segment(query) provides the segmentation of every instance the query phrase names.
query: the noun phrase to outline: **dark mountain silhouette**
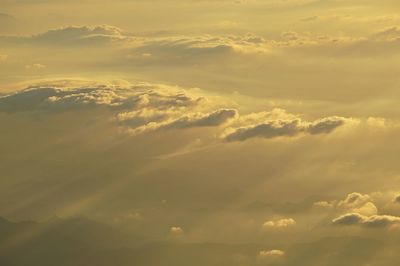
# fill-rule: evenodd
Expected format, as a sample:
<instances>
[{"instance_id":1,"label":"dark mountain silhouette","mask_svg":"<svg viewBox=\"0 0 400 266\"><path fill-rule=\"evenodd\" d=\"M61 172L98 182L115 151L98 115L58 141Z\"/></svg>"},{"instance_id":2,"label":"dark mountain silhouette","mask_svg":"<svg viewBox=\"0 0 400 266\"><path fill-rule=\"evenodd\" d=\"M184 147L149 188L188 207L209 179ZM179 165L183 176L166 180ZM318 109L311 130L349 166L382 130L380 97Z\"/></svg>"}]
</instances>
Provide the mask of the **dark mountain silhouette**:
<instances>
[{"instance_id":1,"label":"dark mountain silhouette","mask_svg":"<svg viewBox=\"0 0 400 266\"><path fill-rule=\"evenodd\" d=\"M375 262L379 265L387 266L398 265L397 254L386 254L387 250L393 249L394 242L380 241L368 238L350 237L326 237L313 242L295 244L285 249L286 255L280 259L259 258L259 251L273 249L272 245L254 244L240 244L190 243L166 242L148 243L137 236L121 232L115 228L81 217L77 218L63 219L55 217L44 222L13 222L0 217L0 265L11 266L86 266L90 265L103 266L189 266L255 266L260 265L303 266L360 266L370 262ZM384 258L389 258L386 262Z\"/></svg>"}]
</instances>

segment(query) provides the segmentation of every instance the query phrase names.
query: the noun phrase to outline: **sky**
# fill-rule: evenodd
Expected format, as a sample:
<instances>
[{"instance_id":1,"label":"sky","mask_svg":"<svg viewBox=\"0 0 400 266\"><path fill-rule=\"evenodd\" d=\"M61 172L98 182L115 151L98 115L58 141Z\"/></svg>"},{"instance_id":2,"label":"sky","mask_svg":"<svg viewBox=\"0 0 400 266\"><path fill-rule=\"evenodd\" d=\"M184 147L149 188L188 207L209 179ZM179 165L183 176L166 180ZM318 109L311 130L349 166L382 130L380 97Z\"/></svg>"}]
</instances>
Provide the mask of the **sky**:
<instances>
[{"instance_id":1,"label":"sky","mask_svg":"<svg viewBox=\"0 0 400 266\"><path fill-rule=\"evenodd\" d=\"M0 0L0 218L0 264L19 266L74 265L137 266L235 266L277 265L284 266L399 266L400 214L400 168L398 163L400 123L399 99L400 95L400 4L393 0L116 0Z\"/></svg>"}]
</instances>

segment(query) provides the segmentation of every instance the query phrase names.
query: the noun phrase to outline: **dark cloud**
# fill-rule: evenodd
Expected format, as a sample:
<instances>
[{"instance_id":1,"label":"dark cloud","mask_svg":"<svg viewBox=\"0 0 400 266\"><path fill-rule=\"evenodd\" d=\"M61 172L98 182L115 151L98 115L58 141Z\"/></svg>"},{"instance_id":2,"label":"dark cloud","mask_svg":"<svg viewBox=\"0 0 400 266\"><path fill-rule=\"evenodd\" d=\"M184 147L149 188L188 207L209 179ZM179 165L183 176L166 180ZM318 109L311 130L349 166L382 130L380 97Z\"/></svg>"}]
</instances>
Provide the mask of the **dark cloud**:
<instances>
[{"instance_id":1,"label":"dark cloud","mask_svg":"<svg viewBox=\"0 0 400 266\"><path fill-rule=\"evenodd\" d=\"M364 221L365 217L357 213L350 213L341 216L337 218L332 221L334 225L356 225L361 223Z\"/></svg>"},{"instance_id":2,"label":"dark cloud","mask_svg":"<svg viewBox=\"0 0 400 266\"><path fill-rule=\"evenodd\" d=\"M340 117L328 117L316 121L311 123L309 122L305 122L300 119L282 120L273 120L252 126L238 128L233 131L225 136L225 140L230 141L244 141L248 139L255 138L265 138L288 137L293 137L298 135L302 133L309 134L326 134L330 133L337 128L345 124L348 119Z\"/></svg>"},{"instance_id":3,"label":"dark cloud","mask_svg":"<svg viewBox=\"0 0 400 266\"><path fill-rule=\"evenodd\" d=\"M393 200L394 203L400 203L400 195L397 195Z\"/></svg>"},{"instance_id":4,"label":"dark cloud","mask_svg":"<svg viewBox=\"0 0 400 266\"><path fill-rule=\"evenodd\" d=\"M0 98L0 111L7 112L41 111L57 110L74 109L72 108L100 105L121 105L124 103L117 93L110 89L104 88L88 88L66 89L62 89L54 87L33 87L13 94L4 96Z\"/></svg>"},{"instance_id":5,"label":"dark cloud","mask_svg":"<svg viewBox=\"0 0 400 266\"><path fill-rule=\"evenodd\" d=\"M196 114L192 116L185 116L164 125L159 128L162 129L178 129L194 127L206 127L217 126L221 125L225 123L229 120L235 118L238 114L237 110L231 109L221 109L214 112L206 114Z\"/></svg>"},{"instance_id":6,"label":"dark cloud","mask_svg":"<svg viewBox=\"0 0 400 266\"><path fill-rule=\"evenodd\" d=\"M233 133L228 134L225 138L225 140L230 141L243 141L248 139L257 137L262 138L272 138L284 136L294 136L298 134L303 131L299 125L300 121L298 120L291 121L272 121L264 123L250 127L244 128L240 128L236 129Z\"/></svg>"},{"instance_id":7,"label":"dark cloud","mask_svg":"<svg viewBox=\"0 0 400 266\"><path fill-rule=\"evenodd\" d=\"M364 227L375 228L382 228L387 227L394 224L399 224L400 222L400 217L388 215L379 215L365 216L358 213L349 213L341 216L331 221L335 225L359 225Z\"/></svg>"},{"instance_id":8,"label":"dark cloud","mask_svg":"<svg viewBox=\"0 0 400 266\"><path fill-rule=\"evenodd\" d=\"M343 118L339 117L327 117L329 118L324 118L316 121L309 125L307 129L307 132L311 134L325 134L330 133L337 128L345 124L345 120Z\"/></svg>"},{"instance_id":9,"label":"dark cloud","mask_svg":"<svg viewBox=\"0 0 400 266\"><path fill-rule=\"evenodd\" d=\"M161 110L194 106L201 102L204 98L190 96L181 90L174 89L170 87L161 87L156 85L140 84L124 87L109 85L98 85L79 87L70 87L66 88L53 86L34 86L18 92L0 97L0 111L5 112L42 111L57 110L66 110L81 107L106 106L120 109L142 108L150 106Z\"/></svg>"}]
</instances>

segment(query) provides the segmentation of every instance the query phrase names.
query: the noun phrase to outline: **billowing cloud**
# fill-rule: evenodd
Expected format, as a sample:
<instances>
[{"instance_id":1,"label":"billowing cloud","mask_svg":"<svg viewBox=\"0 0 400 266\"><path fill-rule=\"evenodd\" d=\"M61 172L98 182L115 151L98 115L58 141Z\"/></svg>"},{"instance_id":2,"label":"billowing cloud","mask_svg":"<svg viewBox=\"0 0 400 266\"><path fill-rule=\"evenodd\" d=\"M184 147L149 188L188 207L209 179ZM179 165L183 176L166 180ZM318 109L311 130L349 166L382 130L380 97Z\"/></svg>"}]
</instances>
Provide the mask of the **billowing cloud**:
<instances>
[{"instance_id":1,"label":"billowing cloud","mask_svg":"<svg viewBox=\"0 0 400 266\"><path fill-rule=\"evenodd\" d=\"M362 205L366 203L371 200L371 198L370 196L366 194L362 194L357 192L353 192L353 193L348 194L345 199L339 202L338 206L340 207L344 206L345 207L357 207Z\"/></svg>"},{"instance_id":2,"label":"billowing cloud","mask_svg":"<svg viewBox=\"0 0 400 266\"><path fill-rule=\"evenodd\" d=\"M335 200L331 201L321 201L314 203L314 206L327 209L332 209L341 214L346 213L354 213L369 216L378 214L378 209L374 203L372 197L367 194L363 194L356 192L354 192L347 195L344 199L339 201Z\"/></svg>"},{"instance_id":3,"label":"billowing cloud","mask_svg":"<svg viewBox=\"0 0 400 266\"><path fill-rule=\"evenodd\" d=\"M242 141L253 138L293 137L302 134L327 134L339 127L353 120L340 117L329 117L311 122L304 121L298 116L281 109L275 109L269 112L250 113L241 116L236 108L228 108L232 103L219 97L218 99L208 96L200 90L187 90L177 87L144 83L125 84L97 83L76 85L59 82L54 85L50 82L32 86L26 89L0 97L0 112L14 113L19 112L40 112L50 114L54 112L78 110L84 108L95 108L106 107L117 122L127 128L129 132L136 134L152 131L177 130L192 128L224 126L225 133L222 138L227 141Z\"/></svg>"},{"instance_id":4,"label":"billowing cloud","mask_svg":"<svg viewBox=\"0 0 400 266\"><path fill-rule=\"evenodd\" d=\"M196 105L205 98L199 97L193 97L180 90L173 87L153 85L144 83L140 83L126 87L121 87L117 85L105 84L80 87L68 87L68 88L53 86L33 86L18 92L0 97L0 111L7 112L37 111L56 110L64 110L73 109L79 107L105 106L120 109L154 107L160 110L183 108Z\"/></svg>"},{"instance_id":5,"label":"billowing cloud","mask_svg":"<svg viewBox=\"0 0 400 266\"><path fill-rule=\"evenodd\" d=\"M358 193L359 192L355 192L348 194L346 198L345 199L338 202L337 206L339 210L355 213L357 213L361 215L375 215L378 213L378 209L372 201L372 199L370 195Z\"/></svg>"}]
</instances>

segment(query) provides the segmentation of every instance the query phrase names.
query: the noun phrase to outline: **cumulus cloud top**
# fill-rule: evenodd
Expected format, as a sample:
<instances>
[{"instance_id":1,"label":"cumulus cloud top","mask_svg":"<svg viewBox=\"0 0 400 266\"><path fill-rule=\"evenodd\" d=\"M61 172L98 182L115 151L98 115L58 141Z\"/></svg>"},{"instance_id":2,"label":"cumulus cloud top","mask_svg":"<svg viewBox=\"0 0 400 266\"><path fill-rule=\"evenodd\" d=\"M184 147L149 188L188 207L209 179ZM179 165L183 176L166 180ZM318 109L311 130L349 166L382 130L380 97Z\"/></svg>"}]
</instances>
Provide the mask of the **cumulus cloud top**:
<instances>
[{"instance_id":1,"label":"cumulus cloud top","mask_svg":"<svg viewBox=\"0 0 400 266\"><path fill-rule=\"evenodd\" d=\"M275 220L273 221L271 220L264 223L263 223L262 227L264 230L275 229L283 229L295 226L296 225L296 221L292 218L285 218L281 219Z\"/></svg>"},{"instance_id":2,"label":"cumulus cloud top","mask_svg":"<svg viewBox=\"0 0 400 266\"><path fill-rule=\"evenodd\" d=\"M184 232L184 230L180 227L178 226L174 226L170 228L170 234L174 235L175 236L179 236L183 234Z\"/></svg>"},{"instance_id":3,"label":"cumulus cloud top","mask_svg":"<svg viewBox=\"0 0 400 266\"><path fill-rule=\"evenodd\" d=\"M345 199L342 200L337 203L337 208L342 211L348 212L357 213L361 215L374 215L378 213L378 210L374 203L372 202L373 200L370 195L366 194L362 194L357 192L353 192L353 193L348 194Z\"/></svg>"},{"instance_id":4,"label":"cumulus cloud top","mask_svg":"<svg viewBox=\"0 0 400 266\"><path fill-rule=\"evenodd\" d=\"M359 206L371 200L371 198L370 196L366 194L362 194L357 192L353 192L353 193L348 194L344 200L340 201L338 205L341 206L350 206L354 207L355 206Z\"/></svg>"},{"instance_id":5,"label":"cumulus cloud top","mask_svg":"<svg viewBox=\"0 0 400 266\"><path fill-rule=\"evenodd\" d=\"M356 192L352 192L346 196L343 200L324 201L314 202L314 206L321 208L334 210L335 212L340 214L349 213L355 213L360 215L364 215L369 216L378 214L378 209L375 204L373 198L369 195Z\"/></svg>"},{"instance_id":6,"label":"cumulus cloud top","mask_svg":"<svg viewBox=\"0 0 400 266\"><path fill-rule=\"evenodd\" d=\"M262 258L281 257L285 255L285 252L281 250L263 250L259 252L259 256Z\"/></svg>"},{"instance_id":7,"label":"cumulus cloud top","mask_svg":"<svg viewBox=\"0 0 400 266\"><path fill-rule=\"evenodd\" d=\"M155 106L159 109L181 108L195 105L204 99L200 97L195 98L186 94L181 90L172 87L151 85L143 83L127 87L123 87L110 85L97 85L74 88L76 87L68 88L49 86L36 86L11 94L0 97L0 110L6 112L36 111L54 108L67 109L72 109L78 106L84 107L99 106L117 107L123 109L136 108L150 106Z\"/></svg>"},{"instance_id":8,"label":"cumulus cloud top","mask_svg":"<svg viewBox=\"0 0 400 266\"><path fill-rule=\"evenodd\" d=\"M334 201L329 204L329 207L334 207L338 214L341 214L332 220L332 224L337 225L356 225L364 227L375 228L383 228L400 223L400 217L391 215L382 215L378 214L378 209L374 203L373 204L374 199L372 195L382 197L382 193L372 193L371 195L354 192L347 195L346 198L338 202ZM323 206L327 206L326 204L322 204ZM387 202L384 204L387 205Z\"/></svg>"}]
</instances>

